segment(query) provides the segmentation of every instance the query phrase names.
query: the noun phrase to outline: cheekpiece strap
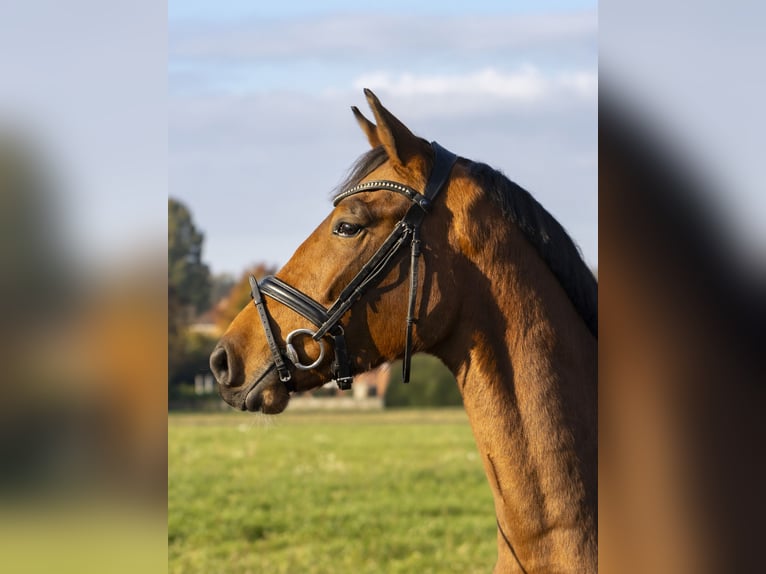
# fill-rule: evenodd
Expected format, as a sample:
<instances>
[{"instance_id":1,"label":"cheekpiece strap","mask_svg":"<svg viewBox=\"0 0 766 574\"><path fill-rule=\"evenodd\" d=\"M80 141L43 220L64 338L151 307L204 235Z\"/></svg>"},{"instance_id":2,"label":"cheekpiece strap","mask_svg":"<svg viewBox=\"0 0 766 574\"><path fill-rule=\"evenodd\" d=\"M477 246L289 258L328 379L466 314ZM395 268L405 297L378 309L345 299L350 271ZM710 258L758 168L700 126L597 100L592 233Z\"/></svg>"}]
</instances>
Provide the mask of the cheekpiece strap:
<instances>
[{"instance_id":1,"label":"cheekpiece strap","mask_svg":"<svg viewBox=\"0 0 766 574\"><path fill-rule=\"evenodd\" d=\"M249 280L251 287L252 296L261 321L272 357L279 376L281 381L285 383L291 380L291 374L284 360L274 337L258 283L254 276L250 275Z\"/></svg>"},{"instance_id":2,"label":"cheekpiece strap","mask_svg":"<svg viewBox=\"0 0 766 574\"><path fill-rule=\"evenodd\" d=\"M405 346L402 367L402 379L405 384L410 382L413 329L418 320L415 311L417 295L419 260L421 254L419 228L432 202L443 188L449 179L452 168L457 160L457 156L444 148L434 141L431 145L434 152L434 162L423 194L418 194L421 200L413 202L422 209L415 212L416 206L411 207L405 217L405 221L410 221L412 226L409 293L405 339Z\"/></svg>"}]
</instances>

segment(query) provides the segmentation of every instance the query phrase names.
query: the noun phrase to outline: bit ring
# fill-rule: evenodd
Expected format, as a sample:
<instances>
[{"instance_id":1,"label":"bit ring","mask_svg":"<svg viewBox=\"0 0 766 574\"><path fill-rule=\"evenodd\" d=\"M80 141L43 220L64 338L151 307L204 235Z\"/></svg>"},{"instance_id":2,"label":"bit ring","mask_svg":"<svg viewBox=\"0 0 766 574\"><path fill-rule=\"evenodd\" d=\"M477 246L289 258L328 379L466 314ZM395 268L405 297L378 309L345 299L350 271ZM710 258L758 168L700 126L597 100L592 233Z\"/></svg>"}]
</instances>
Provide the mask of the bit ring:
<instances>
[{"instance_id":1,"label":"bit ring","mask_svg":"<svg viewBox=\"0 0 766 574\"><path fill-rule=\"evenodd\" d=\"M308 365L301 364L297 352L291 342L296 335L307 335L313 338L315 332L308 329L298 329L290 332L285 341L286 345L285 353L287 357L298 370L310 370L315 368L321 364L325 355L325 342L321 339L315 341L319 344L320 352L319 357L312 363Z\"/></svg>"}]
</instances>

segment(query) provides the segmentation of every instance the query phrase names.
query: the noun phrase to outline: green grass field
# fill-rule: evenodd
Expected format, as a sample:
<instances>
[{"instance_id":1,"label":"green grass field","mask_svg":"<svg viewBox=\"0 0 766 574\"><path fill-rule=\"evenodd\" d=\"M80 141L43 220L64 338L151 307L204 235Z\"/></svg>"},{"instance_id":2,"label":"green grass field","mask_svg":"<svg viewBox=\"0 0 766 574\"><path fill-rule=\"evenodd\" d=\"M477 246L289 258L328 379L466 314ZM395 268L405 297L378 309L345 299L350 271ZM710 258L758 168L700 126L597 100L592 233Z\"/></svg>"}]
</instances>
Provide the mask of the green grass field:
<instances>
[{"instance_id":1,"label":"green grass field","mask_svg":"<svg viewBox=\"0 0 766 574\"><path fill-rule=\"evenodd\" d=\"M368 413L287 413L274 417L232 412L219 414L170 414L169 419L169 464L168 497L169 573L446 573L490 572L496 558L494 510L491 495L464 411L460 410L432 410L428 411L383 411Z\"/></svg>"}]
</instances>

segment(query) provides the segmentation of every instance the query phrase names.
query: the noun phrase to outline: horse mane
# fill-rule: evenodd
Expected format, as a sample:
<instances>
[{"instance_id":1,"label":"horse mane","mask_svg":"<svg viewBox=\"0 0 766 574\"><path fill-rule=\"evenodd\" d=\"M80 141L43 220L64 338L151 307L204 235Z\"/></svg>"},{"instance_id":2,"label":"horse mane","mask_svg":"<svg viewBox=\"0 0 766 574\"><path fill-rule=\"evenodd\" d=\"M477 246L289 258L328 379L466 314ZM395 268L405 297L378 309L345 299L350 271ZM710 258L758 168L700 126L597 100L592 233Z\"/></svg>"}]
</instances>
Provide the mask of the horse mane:
<instances>
[{"instance_id":1,"label":"horse mane","mask_svg":"<svg viewBox=\"0 0 766 574\"><path fill-rule=\"evenodd\" d=\"M381 166L388 158L387 154L383 146L378 146L361 155L349 169L346 176L342 181L333 191L331 199L334 200L339 195L348 189L357 185L368 175L374 170Z\"/></svg>"},{"instance_id":2,"label":"horse mane","mask_svg":"<svg viewBox=\"0 0 766 574\"><path fill-rule=\"evenodd\" d=\"M578 247L560 224L524 189L510 180L501 172L479 162L470 162L469 173L474 180L500 208L503 215L519 228L558 280L593 335L597 337L598 327L597 293L598 289L596 279L585 263ZM387 160L387 154L381 145L365 153L352 165L343 181L334 190L333 199L346 190L360 183L362 179Z\"/></svg>"},{"instance_id":3,"label":"horse mane","mask_svg":"<svg viewBox=\"0 0 766 574\"><path fill-rule=\"evenodd\" d=\"M593 335L598 337L598 286L595 278L583 259L580 250L558 221L527 191L509 179L501 172L483 163L471 162L468 173L485 192L500 207L502 214L518 227L558 280Z\"/></svg>"}]
</instances>

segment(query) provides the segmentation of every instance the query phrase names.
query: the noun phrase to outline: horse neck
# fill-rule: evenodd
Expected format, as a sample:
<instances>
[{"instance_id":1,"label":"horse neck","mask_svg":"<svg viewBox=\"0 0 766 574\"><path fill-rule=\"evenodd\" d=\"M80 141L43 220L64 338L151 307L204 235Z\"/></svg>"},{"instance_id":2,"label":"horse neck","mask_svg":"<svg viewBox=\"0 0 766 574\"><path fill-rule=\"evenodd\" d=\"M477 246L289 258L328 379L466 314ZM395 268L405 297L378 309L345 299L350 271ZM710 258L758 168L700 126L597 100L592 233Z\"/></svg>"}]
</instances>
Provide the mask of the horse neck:
<instances>
[{"instance_id":1,"label":"horse neck","mask_svg":"<svg viewBox=\"0 0 766 574\"><path fill-rule=\"evenodd\" d=\"M596 571L596 499L597 435L596 342L547 267L516 230L517 236L501 243L519 251L499 257L498 247L488 244L463 259L455 273L471 291L462 295L462 306L455 334L432 350L455 374L493 493L498 521L498 571Z\"/></svg>"}]
</instances>

